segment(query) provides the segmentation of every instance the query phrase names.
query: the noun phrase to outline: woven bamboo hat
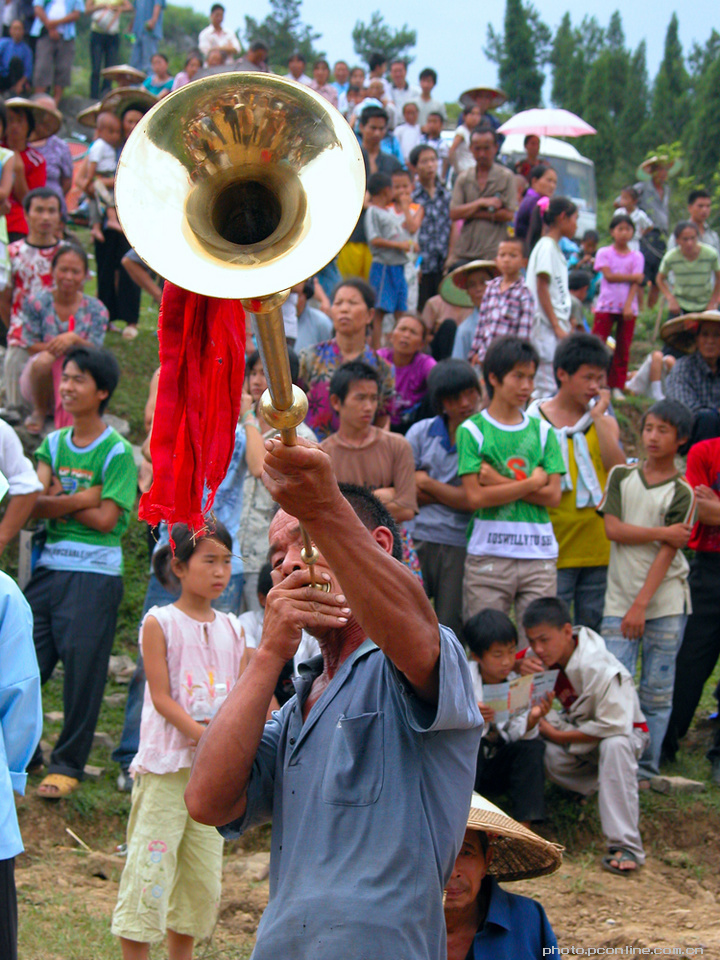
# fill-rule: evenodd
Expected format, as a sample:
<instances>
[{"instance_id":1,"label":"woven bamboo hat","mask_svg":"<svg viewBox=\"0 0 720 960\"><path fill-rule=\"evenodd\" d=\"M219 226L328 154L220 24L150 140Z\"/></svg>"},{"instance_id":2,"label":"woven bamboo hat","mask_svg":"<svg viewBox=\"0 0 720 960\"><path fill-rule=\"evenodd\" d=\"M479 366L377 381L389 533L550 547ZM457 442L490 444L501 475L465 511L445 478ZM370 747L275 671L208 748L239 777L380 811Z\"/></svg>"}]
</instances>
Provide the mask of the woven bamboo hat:
<instances>
[{"instance_id":1,"label":"woven bamboo hat","mask_svg":"<svg viewBox=\"0 0 720 960\"><path fill-rule=\"evenodd\" d=\"M499 272L495 262L490 260L475 260L452 271L442 282L439 289L440 296L446 302L456 306L472 308L473 304L466 291L468 277L470 273L480 270L486 271L493 279Z\"/></svg>"},{"instance_id":2,"label":"woven bamboo hat","mask_svg":"<svg viewBox=\"0 0 720 960\"><path fill-rule=\"evenodd\" d=\"M671 178L677 175L680 171L682 167L682 159L671 160L669 156L663 154L661 155L653 155L642 162L638 167L636 173L639 178L646 181L651 179L652 174L656 167L665 166L668 170L668 177Z\"/></svg>"},{"instance_id":3,"label":"woven bamboo hat","mask_svg":"<svg viewBox=\"0 0 720 960\"><path fill-rule=\"evenodd\" d=\"M97 118L102 109L102 105L99 101L79 112L76 119L82 125L94 128L97 122Z\"/></svg>"},{"instance_id":4,"label":"woven bamboo hat","mask_svg":"<svg viewBox=\"0 0 720 960\"><path fill-rule=\"evenodd\" d=\"M476 103L479 97L484 95L492 98L487 109L496 109L507 101L508 97L504 91L496 88L481 86L483 87L472 88L462 93L459 98L460 103L465 107L471 107Z\"/></svg>"},{"instance_id":5,"label":"woven bamboo hat","mask_svg":"<svg viewBox=\"0 0 720 960\"><path fill-rule=\"evenodd\" d=\"M473 793L467 824L467 828L487 833L493 853L488 872L501 882L517 881L551 874L561 867L563 847L544 839L507 815L499 808L477 793Z\"/></svg>"},{"instance_id":6,"label":"woven bamboo hat","mask_svg":"<svg viewBox=\"0 0 720 960\"><path fill-rule=\"evenodd\" d=\"M128 64L121 64L101 69L101 76L117 82L124 79L135 85L141 84L146 78L146 73Z\"/></svg>"},{"instance_id":7,"label":"woven bamboo hat","mask_svg":"<svg viewBox=\"0 0 720 960\"><path fill-rule=\"evenodd\" d=\"M5 100L5 105L6 109L24 110L27 113L32 113L37 118L42 117L46 122L46 129L44 135L48 137L57 133L61 126L63 118L61 113L57 110L52 110L42 106L41 104L23 97L13 97Z\"/></svg>"},{"instance_id":8,"label":"woven bamboo hat","mask_svg":"<svg viewBox=\"0 0 720 960\"><path fill-rule=\"evenodd\" d=\"M706 312L689 313L667 321L663 325L660 332L663 340L670 346L684 353L693 353L696 347L697 333L701 324L707 322L720 323L720 311L704 311Z\"/></svg>"},{"instance_id":9,"label":"woven bamboo hat","mask_svg":"<svg viewBox=\"0 0 720 960\"><path fill-rule=\"evenodd\" d=\"M107 93L101 102L101 110L114 113L119 117L128 109L135 109L144 114L156 103L158 98L149 91L142 87L117 87Z\"/></svg>"}]
</instances>

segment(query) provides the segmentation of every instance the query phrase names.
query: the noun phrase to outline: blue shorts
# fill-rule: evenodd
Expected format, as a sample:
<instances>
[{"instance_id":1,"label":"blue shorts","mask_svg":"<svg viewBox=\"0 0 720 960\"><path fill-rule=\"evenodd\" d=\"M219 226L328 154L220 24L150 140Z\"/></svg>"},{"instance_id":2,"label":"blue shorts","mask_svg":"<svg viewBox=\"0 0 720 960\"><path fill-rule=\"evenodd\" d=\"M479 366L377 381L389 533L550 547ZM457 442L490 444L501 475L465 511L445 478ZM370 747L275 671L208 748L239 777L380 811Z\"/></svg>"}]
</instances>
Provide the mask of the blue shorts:
<instances>
[{"instance_id":1,"label":"blue shorts","mask_svg":"<svg viewBox=\"0 0 720 960\"><path fill-rule=\"evenodd\" d=\"M377 293L376 308L386 313L407 310L407 285L404 274L404 265L384 265L373 261L370 269L369 282Z\"/></svg>"}]
</instances>

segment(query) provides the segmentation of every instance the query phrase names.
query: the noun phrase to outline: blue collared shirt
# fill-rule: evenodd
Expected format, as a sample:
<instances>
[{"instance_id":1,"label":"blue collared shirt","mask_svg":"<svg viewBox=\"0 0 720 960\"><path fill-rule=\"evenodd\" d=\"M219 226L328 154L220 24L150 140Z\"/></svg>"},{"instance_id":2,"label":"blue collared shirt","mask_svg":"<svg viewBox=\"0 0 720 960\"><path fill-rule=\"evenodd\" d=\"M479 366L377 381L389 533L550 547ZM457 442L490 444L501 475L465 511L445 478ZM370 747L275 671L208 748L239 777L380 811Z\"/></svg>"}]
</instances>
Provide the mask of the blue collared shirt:
<instances>
[{"instance_id":1,"label":"blue collared shirt","mask_svg":"<svg viewBox=\"0 0 720 960\"><path fill-rule=\"evenodd\" d=\"M541 904L529 898L508 892L502 888L494 877L488 877L483 883L490 882L490 902L483 926L477 933L467 960L537 960L545 955L543 951L558 947L556 938Z\"/></svg>"},{"instance_id":2,"label":"blue collared shirt","mask_svg":"<svg viewBox=\"0 0 720 960\"><path fill-rule=\"evenodd\" d=\"M33 619L29 605L15 582L4 573L0 573L0 860L10 859L23 851L13 792L24 795L26 780L25 769L33 754L42 732L42 716L39 672L33 640Z\"/></svg>"},{"instance_id":3,"label":"blue collared shirt","mask_svg":"<svg viewBox=\"0 0 720 960\"><path fill-rule=\"evenodd\" d=\"M85 0L64 0L64 13L62 9L62 0L45 0L45 2L33 4L35 8L42 7L49 19L60 19L76 11L82 14L85 10ZM68 41L76 38L76 21L63 24L57 28L63 40ZM39 17L36 17L30 31L30 36L39 37L43 29L43 24Z\"/></svg>"},{"instance_id":4,"label":"blue collared shirt","mask_svg":"<svg viewBox=\"0 0 720 960\"><path fill-rule=\"evenodd\" d=\"M413 450L416 470L426 471L433 480L460 487L462 482L458 475L458 455L456 445L451 442L444 417L438 417L419 421L408 430L406 437ZM414 539L433 543L465 547L467 540L467 527L472 514L459 511L439 503L431 503L420 507L417 515L408 527Z\"/></svg>"},{"instance_id":5,"label":"blue collared shirt","mask_svg":"<svg viewBox=\"0 0 720 960\"><path fill-rule=\"evenodd\" d=\"M458 326L453 347L452 358L459 359L468 360L470 355L479 319L479 309L475 308L469 316Z\"/></svg>"},{"instance_id":6,"label":"blue collared shirt","mask_svg":"<svg viewBox=\"0 0 720 960\"><path fill-rule=\"evenodd\" d=\"M135 36L145 36L148 32L145 25L152 17L155 5L159 5L161 9L155 27L150 33L152 37L158 40L163 40L163 26L164 10L166 6L166 0L138 0L135 4L135 13L132 30Z\"/></svg>"},{"instance_id":7,"label":"blue collared shirt","mask_svg":"<svg viewBox=\"0 0 720 960\"><path fill-rule=\"evenodd\" d=\"M366 960L370 955L377 960L446 960L446 937L441 895L464 835L482 726L464 651L451 631L440 626L439 699L436 707L417 699L391 661L368 639L342 664L303 722L302 706L323 666L321 656L301 665L295 694L266 724L250 778L245 816L220 830L228 840L272 818L269 903L258 928L253 960L337 960Z\"/></svg>"},{"instance_id":8,"label":"blue collared shirt","mask_svg":"<svg viewBox=\"0 0 720 960\"><path fill-rule=\"evenodd\" d=\"M9 73L10 62L13 58L17 58L23 63L23 75L28 78L32 78L33 70L33 57L29 45L23 41L17 43L9 37L5 37L0 40L0 76L7 77Z\"/></svg>"}]
</instances>

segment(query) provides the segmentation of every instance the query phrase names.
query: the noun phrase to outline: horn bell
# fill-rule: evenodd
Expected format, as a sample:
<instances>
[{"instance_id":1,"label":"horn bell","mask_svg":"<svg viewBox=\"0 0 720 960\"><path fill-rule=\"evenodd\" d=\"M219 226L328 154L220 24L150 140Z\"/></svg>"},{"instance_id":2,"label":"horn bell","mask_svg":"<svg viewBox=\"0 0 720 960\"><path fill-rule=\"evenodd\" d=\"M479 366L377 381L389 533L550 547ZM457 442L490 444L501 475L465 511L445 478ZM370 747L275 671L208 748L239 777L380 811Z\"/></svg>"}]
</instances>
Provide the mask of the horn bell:
<instances>
[{"instance_id":1,"label":"horn bell","mask_svg":"<svg viewBox=\"0 0 720 960\"><path fill-rule=\"evenodd\" d=\"M163 277L192 292L231 300L270 297L314 275L333 259L354 228L362 211L366 185L365 167L358 139L340 113L316 92L292 81L248 71L212 76L189 84L160 101L143 117L129 137L120 157L115 190L118 215L126 236L141 258Z\"/></svg>"}]
</instances>

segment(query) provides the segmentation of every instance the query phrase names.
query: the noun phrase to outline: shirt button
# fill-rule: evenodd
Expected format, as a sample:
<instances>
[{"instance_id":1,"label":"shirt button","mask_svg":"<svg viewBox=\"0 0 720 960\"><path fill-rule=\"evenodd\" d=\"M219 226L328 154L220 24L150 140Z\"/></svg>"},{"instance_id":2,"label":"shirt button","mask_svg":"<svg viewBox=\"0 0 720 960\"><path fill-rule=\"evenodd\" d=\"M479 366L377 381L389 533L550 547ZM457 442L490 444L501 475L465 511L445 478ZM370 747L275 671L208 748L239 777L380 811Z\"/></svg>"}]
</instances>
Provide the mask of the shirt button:
<instances>
[{"instance_id":1,"label":"shirt button","mask_svg":"<svg viewBox=\"0 0 720 960\"><path fill-rule=\"evenodd\" d=\"M290 745L294 745L296 741L297 740L293 737L292 736L289 740Z\"/></svg>"}]
</instances>

